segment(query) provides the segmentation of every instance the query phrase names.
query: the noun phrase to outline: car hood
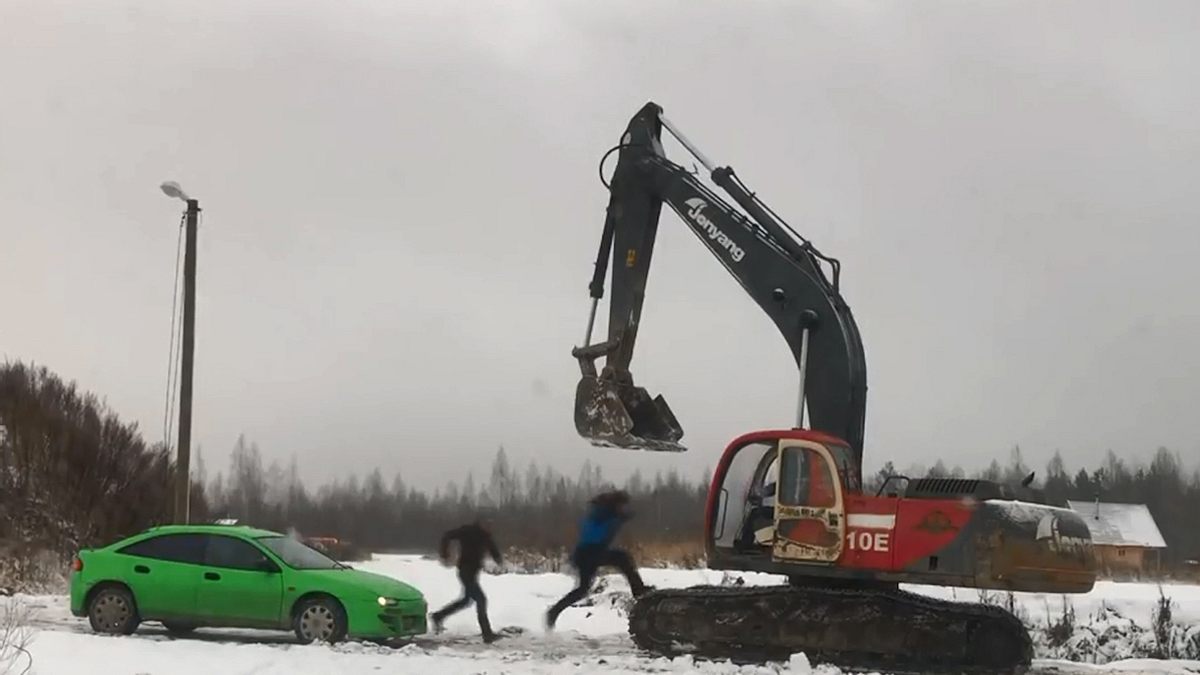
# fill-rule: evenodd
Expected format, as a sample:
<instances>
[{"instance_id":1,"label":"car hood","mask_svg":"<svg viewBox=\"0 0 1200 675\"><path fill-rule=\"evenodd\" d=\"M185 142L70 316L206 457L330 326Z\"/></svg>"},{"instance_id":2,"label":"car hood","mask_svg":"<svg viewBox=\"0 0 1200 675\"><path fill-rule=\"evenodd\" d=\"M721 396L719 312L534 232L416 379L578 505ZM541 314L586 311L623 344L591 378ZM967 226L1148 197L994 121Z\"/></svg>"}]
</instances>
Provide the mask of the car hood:
<instances>
[{"instance_id":1,"label":"car hood","mask_svg":"<svg viewBox=\"0 0 1200 675\"><path fill-rule=\"evenodd\" d=\"M342 592L365 596L393 598L399 600L416 600L423 599L423 595L414 587L391 577L351 568L306 571L305 574L315 580L319 579L323 585L339 588Z\"/></svg>"}]
</instances>

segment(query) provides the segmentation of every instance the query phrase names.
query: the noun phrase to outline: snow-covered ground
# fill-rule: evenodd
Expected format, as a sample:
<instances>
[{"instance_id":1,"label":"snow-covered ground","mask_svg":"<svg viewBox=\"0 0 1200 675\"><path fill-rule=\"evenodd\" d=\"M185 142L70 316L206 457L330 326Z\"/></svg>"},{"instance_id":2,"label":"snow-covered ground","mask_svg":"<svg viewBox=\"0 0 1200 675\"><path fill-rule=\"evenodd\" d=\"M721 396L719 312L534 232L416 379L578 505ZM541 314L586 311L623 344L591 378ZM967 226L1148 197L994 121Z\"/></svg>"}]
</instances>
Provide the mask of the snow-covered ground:
<instances>
[{"instance_id":1,"label":"snow-covered ground","mask_svg":"<svg viewBox=\"0 0 1200 675\"><path fill-rule=\"evenodd\" d=\"M332 647L292 645L288 634L250 631L202 630L189 638L175 639L151 623L129 638L92 635L85 621L70 616L65 596L28 596L15 599L33 608L37 632L29 649L33 661L30 675L101 673L116 675L287 674L419 673L430 675L453 673L529 673L551 675L571 673L659 673L694 672L736 675L795 673L839 674L836 668L811 664L800 654L789 663L747 666L678 659L655 658L639 653L628 637L623 607L629 591L619 576L606 577L590 605L573 607L563 614L554 634L546 634L541 624L545 608L573 586L573 579L565 574L485 575L483 581L494 626L510 628L511 636L489 647L479 642L473 612L469 609L449 619L443 635L422 637L400 648L354 643ZM1080 624L1106 608L1111 623L1113 610L1134 623L1147 627L1159 592L1156 585L1102 582L1090 595L1070 597ZM356 566L406 580L424 591L433 609L457 597L458 587L453 570L418 556L381 556ZM1040 658L1034 671L1049 674L1133 673L1162 674L1200 673L1200 661L1125 660L1100 666ZM728 582L724 573L705 570L642 570L648 583L661 588ZM1170 586L1163 589L1175 601L1175 621L1200 626L1200 586ZM1046 624L1047 606L1052 617L1060 612L1061 597L1017 594L1018 606L1033 623ZM911 586L914 591L963 600L978 600L977 591ZM742 575L749 584L776 583L778 579L763 575Z\"/></svg>"}]
</instances>

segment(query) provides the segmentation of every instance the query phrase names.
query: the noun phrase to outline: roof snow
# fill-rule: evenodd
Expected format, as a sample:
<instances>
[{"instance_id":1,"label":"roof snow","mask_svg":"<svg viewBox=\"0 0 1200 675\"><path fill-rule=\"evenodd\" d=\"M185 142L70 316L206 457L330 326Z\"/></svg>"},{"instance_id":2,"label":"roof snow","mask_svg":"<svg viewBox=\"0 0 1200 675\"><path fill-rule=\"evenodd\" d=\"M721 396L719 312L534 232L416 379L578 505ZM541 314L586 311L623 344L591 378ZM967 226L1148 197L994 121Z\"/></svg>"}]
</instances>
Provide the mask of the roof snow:
<instances>
[{"instance_id":1,"label":"roof snow","mask_svg":"<svg viewBox=\"0 0 1200 675\"><path fill-rule=\"evenodd\" d=\"M1165 548L1166 544L1148 508L1143 504L1128 504L1069 500L1069 507L1082 516L1090 529L1093 544L1155 548Z\"/></svg>"}]
</instances>

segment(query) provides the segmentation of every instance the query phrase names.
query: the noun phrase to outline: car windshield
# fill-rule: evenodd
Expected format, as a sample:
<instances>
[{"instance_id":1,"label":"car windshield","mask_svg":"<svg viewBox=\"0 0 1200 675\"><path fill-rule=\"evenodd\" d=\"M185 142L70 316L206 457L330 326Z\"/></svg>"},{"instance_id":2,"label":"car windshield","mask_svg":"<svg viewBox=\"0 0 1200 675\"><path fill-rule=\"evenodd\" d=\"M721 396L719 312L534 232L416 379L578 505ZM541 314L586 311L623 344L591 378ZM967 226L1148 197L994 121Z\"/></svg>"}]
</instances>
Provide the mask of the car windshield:
<instances>
[{"instance_id":1,"label":"car windshield","mask_svg":"<svg viewBox=\"0 0 1200 675\"><path fill-rule=\"evenodd\" d=\"M272 536L258 539L260 543L269 549L291 567L297 569L336 569L348 567L291 537L279 536Z\"/></svg>"}]
</instances>

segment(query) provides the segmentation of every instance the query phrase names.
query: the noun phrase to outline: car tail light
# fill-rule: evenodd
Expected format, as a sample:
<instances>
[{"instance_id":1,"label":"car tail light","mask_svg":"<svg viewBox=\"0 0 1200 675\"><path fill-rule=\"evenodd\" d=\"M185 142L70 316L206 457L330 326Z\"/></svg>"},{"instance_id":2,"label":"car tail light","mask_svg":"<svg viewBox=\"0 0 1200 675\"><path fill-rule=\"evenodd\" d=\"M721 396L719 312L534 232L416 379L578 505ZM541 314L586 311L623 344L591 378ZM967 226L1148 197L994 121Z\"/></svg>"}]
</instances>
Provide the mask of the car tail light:
<instances>
[{"instance_id":1,"label":"car tail light","mask_svg":"<svg viewBox=\"0 0 1200 675\"><path fill-rule=\"evenodd\" d=\"M72 561L71 568L74 572L79 572L83 570L83 562L81 558L77 556L75 556Z\"/></svg>"}]
</instances>

